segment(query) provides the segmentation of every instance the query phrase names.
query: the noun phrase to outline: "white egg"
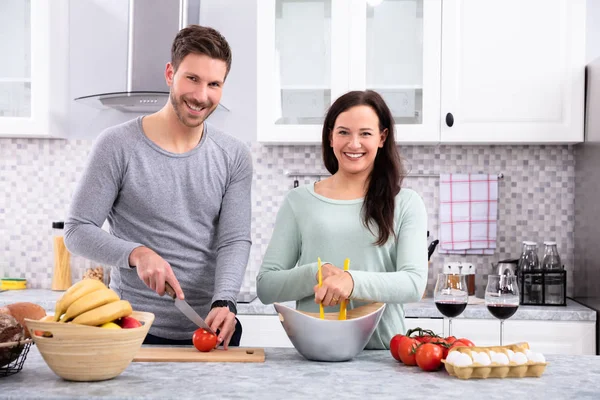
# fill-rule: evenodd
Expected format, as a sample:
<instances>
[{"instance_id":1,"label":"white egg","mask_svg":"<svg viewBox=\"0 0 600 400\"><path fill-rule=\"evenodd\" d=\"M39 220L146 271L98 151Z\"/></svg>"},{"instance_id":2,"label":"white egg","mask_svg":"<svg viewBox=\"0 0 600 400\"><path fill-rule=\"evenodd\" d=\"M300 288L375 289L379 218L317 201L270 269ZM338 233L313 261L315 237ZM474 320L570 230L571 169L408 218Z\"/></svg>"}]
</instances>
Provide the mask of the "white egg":
<instances>
[{"instance_id":1,"label":"white egg","mask_svg":"<svg viewBox=\"0 0 600 400\"><path fill-rule=\"evenodd\" d=\"M471 356L473 359L474 360L475 360L479 353L475 351L472 350L471 352Z\"/></svg>"},{"instance_id":2,"label":"white egg","mask_svg":"<svg viewBox=\"0 0 600 400\"><path fill-rule=\"evenodd\" d=\"M491 357L491 361L498 364L503 365L507 365L509 364L509 360L507 355L503 353L494 353Z\"/></svg>"},{"instance_id":3,"label":"white egg","mask_svg":"<svg viewBox=\"0 0 600 400\"><path fill-rule=\"evenodd\" d=\"M515 362L517 365L521 365L527 363L527 357L524 353L520 352L515 352L514 355L513 359L511 361Z\"/></svg>"},{"instance_id":4,"label":"white egg","mask_svg":"<svg viewBox=\"0 0 600 400\"><path fill-rule=\"evenodd\" d=\"M484 366L487 366L491 364L491 362L490 358L487 353L483 352L480 352L476 358L474 358L474 362L478 363Z\"/></svg>"},{"instance_id":5,"label":"white egg","mask_svg":"<svg viewBox=\"0 0 600 400\"><path fill-rule=\"evenodd\" d=\"M533 362L538 363L545 363L545 357L540 353L532 353L529 359L530 360Z\"/></svg>"},{"instance_id":6,"label":"white egg","mask_svg":"<svg viewBox=\"0 0 600 400\"><path fill-rule=\"evenodd\" d=\"M527 349L526 348L524 352L525 354L529 359L530 356L533 352L531 350Z\"/></svg>"},{"instance_id":7,"label":"white egg","mask_svg":"<svg viewBox=\"0 0 600 400\"><path fill-rule=\"evenodd\" d=\"M472 365L473 361L469 355L467 354L459 353L459 355L455 361L454 365L459 367L463 367Z\"/></svg>"},{"instance_id":8,"label":"white egg","mask_svg":"<svg viewBox=\"0 0 600 400\"><path fill-rule=\"evenodd\" d=\"M489 352L489 356L492 360L494 356L496 354L497 354L495 351L491 350Z\"/></svg>"},{"instance_id":9,"label":"white egg","mask_svg":"<svg viewBox=\"0 0 600 400\"><path fill-rule=\"evenodd\" d=\"M507 357L508 355L509 360L512 360L514 356L514 352L512 350L508 349L506 349Z\"/></svg>"},{"instance_id":10,"label":"white egg","mask_svg":"<svg viewBox=\"0 0 600 400\"><path fill-rule=\"evenodd\" d=\"M456 359L459 357L460 353L461 352L455 351L451 351L446 358L446 361L451 364L455 364Z\"/></svg>"}]
</instances>

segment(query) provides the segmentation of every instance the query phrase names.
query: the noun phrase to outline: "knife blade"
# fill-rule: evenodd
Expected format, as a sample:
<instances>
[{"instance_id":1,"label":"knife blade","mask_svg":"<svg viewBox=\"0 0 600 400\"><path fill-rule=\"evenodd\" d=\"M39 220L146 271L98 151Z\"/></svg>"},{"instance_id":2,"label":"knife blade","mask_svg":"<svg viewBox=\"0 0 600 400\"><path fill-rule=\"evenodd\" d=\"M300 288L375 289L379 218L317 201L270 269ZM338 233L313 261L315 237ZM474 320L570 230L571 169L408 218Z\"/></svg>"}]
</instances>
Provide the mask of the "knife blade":
<instances>
[{"instance_id":1,"label":"knife blade","mask_svg":"<svg viewBox=\"0 0 600 400\"><path fill-rule=\"evenodd\" d=\"M215 335L216 334L211 328L197 313L187 302L176 297L175 292L169 283L165 282L165 291L168 295L174 299L175 307L190 320L200 327Z\"/></svg>"}]
</instances>

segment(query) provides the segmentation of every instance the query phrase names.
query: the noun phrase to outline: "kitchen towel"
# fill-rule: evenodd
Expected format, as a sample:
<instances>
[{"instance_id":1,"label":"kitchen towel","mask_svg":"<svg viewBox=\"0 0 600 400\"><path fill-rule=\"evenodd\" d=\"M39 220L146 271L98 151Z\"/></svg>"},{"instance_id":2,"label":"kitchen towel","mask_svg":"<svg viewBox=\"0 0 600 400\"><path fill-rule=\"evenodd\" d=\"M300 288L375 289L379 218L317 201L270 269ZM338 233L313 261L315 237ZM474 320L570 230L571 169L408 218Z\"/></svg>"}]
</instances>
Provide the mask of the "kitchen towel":
<instances>
[{"instance_id":1,"label":"kitchen towel","mask_svg":"<svg viewBox=\"0 0 600 400\"><path fill-rule=\"evenodd\" d=\"M498 175L478 174L440 174L440 239L439 253L446 254L483 254L490 255L494 253L496 247L498 204Z\"/></svg>"}]
</instances>

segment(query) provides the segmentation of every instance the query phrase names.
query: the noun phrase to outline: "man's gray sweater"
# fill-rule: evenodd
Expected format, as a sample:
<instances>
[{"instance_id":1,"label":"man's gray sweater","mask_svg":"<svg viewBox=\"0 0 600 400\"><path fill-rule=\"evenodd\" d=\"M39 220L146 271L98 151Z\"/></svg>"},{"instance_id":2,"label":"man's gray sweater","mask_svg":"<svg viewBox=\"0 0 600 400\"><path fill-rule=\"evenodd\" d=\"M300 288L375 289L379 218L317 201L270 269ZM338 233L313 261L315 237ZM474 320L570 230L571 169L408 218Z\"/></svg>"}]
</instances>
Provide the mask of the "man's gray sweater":
<instances>
[{"instance_id":1,"label":"man's gray sweater","mask_svg":"<svg viewBox=\"0 0 600 400\"><path fill-rule=\"evenodd\" d=\"M134 310L153 312L156 318L149 333L157 336L173 339L189 339L197 327L183 316L173 305L173 300L166 295L161 297L145 285L138 276L135 268L130 268L128 261L131 251L136 247L145 246L155 251L170 264L184 292L186 300L201 316L206 317L213 300L229 300L235 302L241 286L250 250L251 196L252 162L248 148L238 140L217 130L206 123L200 143L191 151L181 154L171 153L159 147L146 136L142 129L142 117L108 129L102 133L95 143L88 160L88 164L75 192L65 227L65 242L70 252L112 267L110 287L131 303ZM100 229L107 218L110 226L110 234Z\"/></svg>"}]
</instances>

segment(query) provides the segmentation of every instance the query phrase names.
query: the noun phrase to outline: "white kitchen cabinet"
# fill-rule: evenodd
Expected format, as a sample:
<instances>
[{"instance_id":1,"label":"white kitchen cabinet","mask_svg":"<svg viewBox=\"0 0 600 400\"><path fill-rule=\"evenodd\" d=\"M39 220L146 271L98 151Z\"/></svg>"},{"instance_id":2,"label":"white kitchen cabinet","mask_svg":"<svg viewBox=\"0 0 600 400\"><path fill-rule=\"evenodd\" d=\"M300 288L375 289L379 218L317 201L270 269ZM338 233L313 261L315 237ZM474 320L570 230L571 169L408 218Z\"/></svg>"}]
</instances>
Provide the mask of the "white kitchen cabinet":
<instances>
[{"instance_id":1,"label":"white kitchen cabinet","mask_svg":"<svg viewBox=\"0 0 600 400\"><path fill-rule=\"evenodd\" d=\"M264 143L321 143L323 117L332 102L347 91L371 89L378 91L389 105L396 122L396 140L400 143L439 143L440 108L441 4L440 0L388 0L375 7L369 6L365 0L262 0L257 3L257 140Z\"/></svg>"},{"instance_id":2,"label":"white kitchen cabinet","mask_svg":"<svg viewBox=\"0 0 600 400\"><path fill-rule=\"evenodd\" d=\"M419 327L426 330L430 330L437 334L443 335L444 329L444 319L440 318L419 318L405 317L405 325L407 330L413 329ZM404 334L407 332L401 332Z\"/></svg>"},{"instance_id":3,"label":"white kitchen cabinet","mask_svg":"<svg viewBox=\"0 0 600 400\"><path fill-rule=\"evenodd\" d=\"M583 141L585 42L585 0L444 0L442 23L442 83L441 110L442 114L441 143L573 143ZM446 120L451 114L453 118L453 127Z\"/></svg>"},{"instance_id":4,"label":"white kitchen cabinet","mask_svg":"<svg viewBox=\"0 0 600 400\"><path fill-rule=\"evenodd\" d=\"M528 342L533 351L548 354L563 354L596 355L596 321L552 321L530 320L508 320L504 322L504 344L509 344L521 342ZM479 346L494 346L499 345L500 329L500 320L482 319L471 319L455 318L452 323L452 336L469 338Z\"/></svg>"},{"instance_id":5,"label":"white kitchen cabinet","mask_svg":"<svg viewBox=\"0 0 600 400\"><path fill-rule=\"evenodd\" d=\"M278 315L242 315L238 314L237 317L242 325L242 337L240 342L240 346L247 347L294 347L287 336L279 319Z\"/></svg>"},{"instance_id":6,"label":"white kitchen cabinet","mask_svg":"<svg viewBox=\"0 0 600 400\"><path fill-rule=\"evenodd\" d=\"M0 137L48 137L59 136L63 133L59 125L64 116L66 96L68 92L67 85L67 25L66 0L51 1L47 0L3 0L0 4L0 52L3 61L0 65Z\"/></svg>"},{"instance_id":7,"label":"white kitchen cabinet","mask_svg":"<svg viewBox=\"0 0 600 400\"><path fill-rule=\"evenodd\" d=\"M259 142L277 144L321 143L323 117L330 103L348 90L373 89L382 94L391 108L397 124L396 142L415 144L476 144L575 143L583 141L586 3L582 0L387 0L372 8L365 0L262 0L257 3L257 138Z\"/></svg>"}]
</instances>

